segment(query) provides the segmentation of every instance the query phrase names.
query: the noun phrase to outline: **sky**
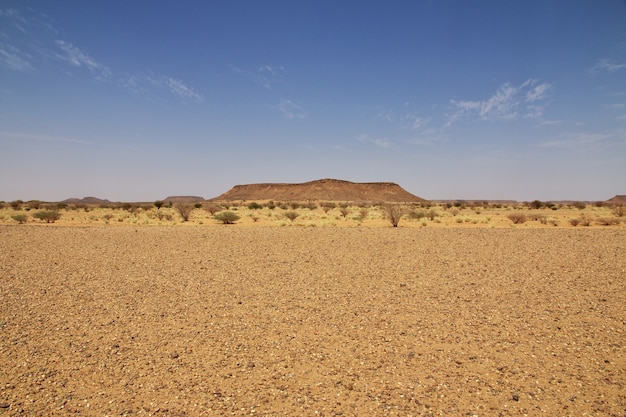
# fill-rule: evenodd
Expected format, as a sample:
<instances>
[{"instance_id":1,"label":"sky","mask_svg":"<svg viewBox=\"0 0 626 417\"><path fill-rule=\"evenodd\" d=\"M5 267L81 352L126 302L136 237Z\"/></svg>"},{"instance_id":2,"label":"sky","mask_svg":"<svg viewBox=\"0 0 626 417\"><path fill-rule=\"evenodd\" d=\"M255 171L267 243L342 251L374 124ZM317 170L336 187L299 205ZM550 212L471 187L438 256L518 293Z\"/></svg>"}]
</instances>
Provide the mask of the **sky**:
<instances>
[{"instance_id":1,"label":"sky","mask_svg":"<svg viewBox=\"0 0 626 417\"><path fill-rule=\"evenodd\" d=\"M261 1L58 1L0 0L0 200L51 201L92 196L113 201L153 201L178 194L214 198L238 184L277 182L296 183L328 178L360 182L390 181L425 199L604 200L626 192L626 0L535 0Z\"/></svg>"}]
</instances>

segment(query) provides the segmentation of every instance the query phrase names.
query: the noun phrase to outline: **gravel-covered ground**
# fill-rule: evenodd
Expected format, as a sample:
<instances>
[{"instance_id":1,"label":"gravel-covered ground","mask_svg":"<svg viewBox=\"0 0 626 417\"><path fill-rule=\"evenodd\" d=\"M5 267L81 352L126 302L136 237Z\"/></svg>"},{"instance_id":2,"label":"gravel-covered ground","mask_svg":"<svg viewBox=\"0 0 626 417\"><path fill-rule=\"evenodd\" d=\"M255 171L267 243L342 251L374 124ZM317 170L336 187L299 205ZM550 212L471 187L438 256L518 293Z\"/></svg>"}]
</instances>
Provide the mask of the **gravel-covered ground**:
<instances>
[{"instance_id":1,"label":"gravel-covered ground","mask_svg":"<svg viewBox=\"0 0 626 417\"><path fill-rule=\"evenodd\" d=\"M0 233L0 416L107 415L368 416L383 415L520 416L626 416L626 229L540 229L225 227L182 226L106 227L2 225Z\"/></svg>"}]
</instances>

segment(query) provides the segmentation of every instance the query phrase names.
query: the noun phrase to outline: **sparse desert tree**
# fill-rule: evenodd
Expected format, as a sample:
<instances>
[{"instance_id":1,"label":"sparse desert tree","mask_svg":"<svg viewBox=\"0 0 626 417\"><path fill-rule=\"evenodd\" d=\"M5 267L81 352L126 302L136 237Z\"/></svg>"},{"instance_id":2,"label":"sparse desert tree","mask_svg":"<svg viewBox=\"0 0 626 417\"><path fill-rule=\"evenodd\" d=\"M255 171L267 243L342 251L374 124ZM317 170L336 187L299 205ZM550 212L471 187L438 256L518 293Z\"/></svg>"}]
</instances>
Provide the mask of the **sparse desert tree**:
<instances>
[{"instance_id":1,"label":"sparse desert tree","mask_svg":"<svg viewBox=\"0 0 626 417\"><path fill-rule=\"evenodd\" d=\"M508 217L514 224L518 224L525 223L527 220L527 218L525 214L521 213L512 213L508 215Z\"/></svg>"},{"instance_id":2,"label":"sparse desert tree","mask_svg":"<svg viewBox=\"0 0 626 417\"><path fill-rule=\"evenodd\" d=\"M20 210L23 203L23 201L21 200L14 200L16 201L11 201L9 204L13 210Z\"/></svg>"},{"instance_id":3,"label":"sparse desert tree","mask_svg":"<svg viewBox=\"0 0 626 417\"><path fill-rule=\"evenodd\" d=\"M41 208L42 204L42 202L38 200L32 200L27 203L28 205L26 206L30 209L38 210Z\"/></svg>"},{"instance_id":4,"label":"sparse desert tree","mask_svg":"<svg viewBox=\"0 0 626 417\"><path fill-rule=\"evenodd\" d=\"M349 209L348 211L347 207L342 207L340 210L340 215L341 213L342 217L346 218L348 215L349 213Z\"/></svg>"},{"instance_id":5,"label":"sparse desert tree","mask_svg":"<svg viewBox=\"0 0 626 417\"><path fill-rule=\"evenodd\" d=\"M165 202L161 201L158 200L154 202L154 205L157 209L158 210L165 204L163 203Z\"/></svg>"},{"instance_id":6,"label":"sparse desert tree","mask_svg":"<svg viewBox=\"0 0 626 417\"><path fill-rule=\"evenodd\" d=\"M25 214L14 214L16 215L12 215L11 218L16 221L20 224L24 224L27 220L28 216Z\"/></svg>"},{"instance_id":7,"label":"sparse desert tree","mask_svg":"<svg viewBox=\"0 0 626 417\"><path fill-rule=\"evenodd\" d=\"M210 204L204 207L204 208L206 211L212 215L214 215L221 210L221 207L218 205L214 204Z\"/></svg>"},{"instance_id":8,"label":"sparse desert tree","mask_svg":"<svg viewBox=\"0 0 626 417\"><path fill-rule=\"evenodd\" d=\"M569 219L569 223L573 226L575 227L580 223L580 219L576 218L572 218L574 219Z\"/></svg>"},{"instance_id":9,"label":"sparse desert tree","mask_svg":"<svg viewBox=\"0 0 626 417\"><path fill-rule=\"evenodd\" d=\"M336 207L335 203L331 202L325 202L321 203L322 210L327 214L330 210Z\"/></svg>"},{"instance_id":10,"label":"sparse desert tree","mask_svg":"<svg viewBox=\"0 0 626 417\"><path fill-rule=\"evenodd\" d=\"M232 224L236 221L240 219L240 216L235 213L231 211L223 211L214 215L214 218L224 224Z\"/></svg>"},{"instance_id":11,"label":"sparse desert tree","mask_svg":"<svg viewBox=\"0 0 626 417\"><path fill-rule=\"evenodd\" d=\"M174 206L176 210L177 210L184 222L188 221L191 214L194 208L191 204L182 202L177 202Z\"/></svg>"},{"instance_id":12,"label":"sparse desert tree","mask_svg":"<svg viewBox=\"0 0 626 417\"><path fill-rule=\"evenodd\" d=\"M46 222L47 223L53 223L57 220L60 219L61 215L58 211L52 210L47 210L45 211L41 211L34 214L33 215L34 218L39 219Z\"/></svg>"},{"instance_id":13,"label":"sparse desert tree","mask_svg":"<svg viewBox=\"0 0 626 417\"><path fill-rule=\"evenodd\" d=\"M430 209L426 214L427 218L428 217L432 222L438 214L436 210L432 209Z\"/></svg>"},{"instance_id":14,"label":"sparse desert tree","mask_svg":"<svg viewBox=\"0 0 626 417\"><path fill-rule=\"evenodd\" d=\"M297 212L293 211L289 211L285 213L284 212L284 217L288 218L292 223L299 215Z\"/></svg>"},{"instance_id":15,"label":"sparse desert tree","mask_svg":"<svg viewBox=\"0 0 626 417\"><path fill-rule=\"evenodd\" d=\"M626 208L624 205L620 204L615 204L617 205L613 205L612 209L611 209L613 214L618 217L623 217L626 213Z\"/></svg>"},{"instance_id":16,"label":"sparse desert tree","mask_svg":"<svg viewBox=\"0 0 626 417\"><path fill-rule=\"evenodd\" d=\"M386 217L392 225L393 227L397 227L400 221L404 214L404 209L400 205L394 204L386 204L382 206Z\"/></svg>"}]
</instances>

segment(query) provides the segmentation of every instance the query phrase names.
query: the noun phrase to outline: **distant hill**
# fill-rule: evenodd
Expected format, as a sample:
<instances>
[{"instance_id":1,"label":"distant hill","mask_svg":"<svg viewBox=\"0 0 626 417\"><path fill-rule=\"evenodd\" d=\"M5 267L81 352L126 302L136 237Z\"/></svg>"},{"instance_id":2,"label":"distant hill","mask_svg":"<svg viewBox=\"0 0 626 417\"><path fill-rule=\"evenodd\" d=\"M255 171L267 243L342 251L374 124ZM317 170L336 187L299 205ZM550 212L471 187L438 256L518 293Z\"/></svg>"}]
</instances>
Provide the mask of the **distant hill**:
<instances>
[{"instance_id":1,"label":"distant hill","mask_svg":"<svg viewBox=\"0 0 626 417\"><path fill-rule=\"evenodd\" d=\"M202 197L196 196L170 196L163 200L163 201L167 203L170 202L201 202L206 200Z\"/></svg>"},{"instance_id":2,"label":"distant hill","mask_svg":"<svg viewBox=\"0 0 626 417\"><path fill-rule=\"evenodd\" d=\"M428 201L408 192L397 184L388 182L357 183L335 179L322 179L309 182L296 184L280 183L268 183L241 185L237 185L227 192L210 200L215 201L256 200L272 200L295 201L313 200L334 201L358 201L381 202L425 202Z\"/></svg>"},{"instance_id":3,"label":"distant hill","mask_svg":"<svg viewBox=\"0 0 626 417\"><path fill-rule=\"evenodd\" d=\"M94 197L85 197L80 199L76 198L71 198L61 201L61 203L70 204L99 204L110 203L110 201L106 199L102 199Z\"/></svg>"},{"instance_id":4,"label":"distant hill","mask_svg":"<svg viewBox=\"0 0 626 417\"><path fill-rule=\"evenodd\" d=\"M612 203L617 203L626 204L626 195L617 195L612 198L606 201Z\"/></svg>"}]
</instances>

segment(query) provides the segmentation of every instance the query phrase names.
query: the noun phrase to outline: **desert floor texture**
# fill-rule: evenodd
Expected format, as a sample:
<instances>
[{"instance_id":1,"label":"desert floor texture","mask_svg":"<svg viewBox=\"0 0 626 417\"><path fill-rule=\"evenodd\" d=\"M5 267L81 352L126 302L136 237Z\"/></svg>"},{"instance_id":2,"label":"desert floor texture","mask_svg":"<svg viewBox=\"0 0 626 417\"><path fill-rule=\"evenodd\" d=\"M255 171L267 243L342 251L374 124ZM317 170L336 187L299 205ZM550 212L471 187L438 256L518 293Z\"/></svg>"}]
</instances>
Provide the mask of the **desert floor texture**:
<instances>
[{"instance_id":1,"label":"desert floor texture","mask_svg":"<svg viewBox=\"0 0 626 417\"><path fill-rule=\"evenodd\" d=\"M626 416L626 230L622 228L381 228L118 226L1 225L0 230L0 415L13 416L137 416L384 416Z\"/></svg>"}]
</instances>

